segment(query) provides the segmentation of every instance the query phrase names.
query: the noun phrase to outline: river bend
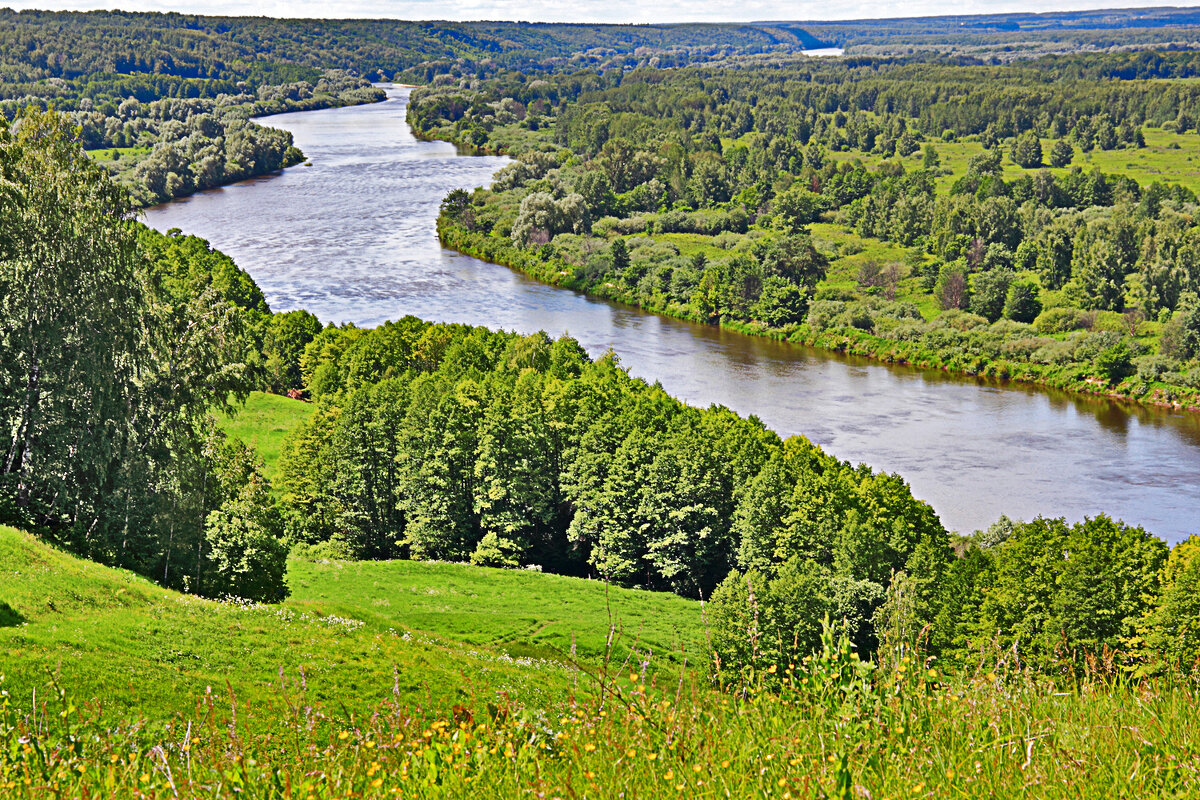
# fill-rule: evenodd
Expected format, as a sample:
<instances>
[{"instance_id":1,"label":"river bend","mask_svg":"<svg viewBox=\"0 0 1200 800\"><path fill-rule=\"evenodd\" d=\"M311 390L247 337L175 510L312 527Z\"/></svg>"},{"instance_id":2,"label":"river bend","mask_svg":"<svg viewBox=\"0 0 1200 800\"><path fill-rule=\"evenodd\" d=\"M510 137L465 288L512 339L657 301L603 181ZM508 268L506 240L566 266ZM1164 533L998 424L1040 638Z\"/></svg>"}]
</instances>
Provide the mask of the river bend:
<instances>
[{"instance_id":1,"label":"river bend","mask_svg":"<svg viewBox=\"0 0 1200 800\"><path fill-rule=\"evenodd\" d=\"M273 116L264 123L291 131L312 164L183 199L147 211L145 221L161 231L176 227L207 239L255 277L273 310L308 309L325 321L372 325L409 314L436 321L461 322L527 332L571 333L595 356L611 346L634 375L661 383L669 393L698 406L721 403L743 414L754 414L783 435L803 433L838 457L903 475L917 496L930 502L949 528L966 532L988 525L1002 513L1025 520L1039 514L1077 519L1102 512L1138 524L1172 542L1200 531L1200 416L1162 412L1026 387L989 383L840 356L661 317L536 283L510 270L442 249L433 230L440 200L452 189L485 185L504 158L459 156L451 144L417 141L404 121L408 90L396 86L382 104Z\"/></svg>"}]
</instances>

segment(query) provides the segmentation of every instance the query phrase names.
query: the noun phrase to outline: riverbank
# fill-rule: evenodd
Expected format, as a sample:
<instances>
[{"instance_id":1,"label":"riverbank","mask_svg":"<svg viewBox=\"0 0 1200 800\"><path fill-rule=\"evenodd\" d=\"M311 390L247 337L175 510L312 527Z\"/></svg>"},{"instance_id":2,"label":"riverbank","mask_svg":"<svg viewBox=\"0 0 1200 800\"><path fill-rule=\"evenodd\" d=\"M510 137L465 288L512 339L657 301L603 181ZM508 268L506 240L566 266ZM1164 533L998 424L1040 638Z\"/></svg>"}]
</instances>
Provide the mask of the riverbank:
<instances>
[{"instance_id":1,"label":"riverbank","mask_svg":"<svg viewBox=\"0 0 1200 800\"><path fill-rule=\"evenodd\" d=\"M194 123L191 116L178 131L179 137L154 141L151 145L118 148L104 147L88 151L93 160L106 165L115 178L128 189L136 207L143 209L254 178L275 174L290 167L310 163L300 148L296 147L290 134L260 122L270 117L295 112L325 110L384 102L388 97L380 87L363 85L296 98L290 97L261 98L216 112L215 105L206 115L207 121Z\"/></svg>"},{"instance_id":2,"label":"riverbank","mask_svg":"<svg viewBox=\"0 0 1200 800\"><path fill-rule=\"evenodd\" d=\"M746 335L800 344L832 352L864 357L890 364L906 365L970 378L978 377L1044 387L1149 407L1177 411L1200 412L1200 391L1166 382L1145 380L1136 373L1111 381L1094 369L1076 363L1063 366L990 356L983 352L957 352L959 347L947 347L956 352L938 352L918 342L892 340L847 325L816 330L805 322L777 328L758 321L723 318L714 321L703 319L686 307L659 297L646 298L612 282L594 286L577 277L573 266L554 256L543 259L539 252L516 247L506 239L467 230L443 216L438 219L438 237L443 246L460 253L517 271L540 282L694 323L714 325Z\"/></svg>"}]
</instances>

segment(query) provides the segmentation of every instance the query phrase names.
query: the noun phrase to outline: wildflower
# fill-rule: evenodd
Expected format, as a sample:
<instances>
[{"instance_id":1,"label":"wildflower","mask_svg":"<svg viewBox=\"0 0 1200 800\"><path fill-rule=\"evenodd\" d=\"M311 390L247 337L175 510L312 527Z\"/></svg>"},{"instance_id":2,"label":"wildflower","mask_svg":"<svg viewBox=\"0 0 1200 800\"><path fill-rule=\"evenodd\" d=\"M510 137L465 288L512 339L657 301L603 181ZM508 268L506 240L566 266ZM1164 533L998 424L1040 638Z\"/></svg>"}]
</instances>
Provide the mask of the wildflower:
<instances>
[{"instance_id":1,"label":"wildflower","mask_svg":"<svg viewBox=\"0 0 1200 800\"><path fill-rule=\"evenodd\" d=\"M634 758L636 755L636 750L632 749L630 749L626 751L626 756L630 758Z\"/></svg>"},{"instance_id":2,"label":"wildflower","mask_svg":"<svg viewBox=\"0 0 1200 800\"><path fill-rule=\"evenodd\" d=\"M593 752L596 748L595 744L589 742L584 745L584 750L587 752Z\"/></svg>"},{"instance_id":3,"label":"wildflower","mask_svg":"<svg viewBox=\"0 0 1200 800\"><path fill-rule=\"evenodd\" d=\"M647 759L651 761L657 760L658 756L659 755L655 752L651 752L647 754Z\"/></svg>"}]
</instances>

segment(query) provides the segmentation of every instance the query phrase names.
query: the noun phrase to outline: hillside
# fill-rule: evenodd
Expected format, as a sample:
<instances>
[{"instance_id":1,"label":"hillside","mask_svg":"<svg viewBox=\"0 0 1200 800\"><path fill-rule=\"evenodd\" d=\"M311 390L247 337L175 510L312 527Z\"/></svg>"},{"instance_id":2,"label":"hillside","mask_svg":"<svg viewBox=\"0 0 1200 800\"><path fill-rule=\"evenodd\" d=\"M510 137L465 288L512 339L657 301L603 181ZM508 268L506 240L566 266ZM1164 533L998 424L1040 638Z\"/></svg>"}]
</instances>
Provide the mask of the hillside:
<instances>
[{"instance_id":1,"label":"hillside","mask_svg":"<svg viewBox=\"0 0 1200 800\"><path fill-rule=\"evenodd\" d=\"M631 646L655 651L655 659L685 650L697 654L702 638L697 604L670 595L610 589L600 583L532 573L413 562L289 562L292 599L276 607L212 601L165 590L131 573L80 560L12 528L0 527L0 602L4 602L0 642L5 688L18 697L48 693L52 675L79 701L155 716L187 712L207 689L227 697L226 684L243 703L277 705L281 678L292 684L304 675L310 700L339 701L359 713L387 698L418 704L493 700L501 692L522 700L539 700L578 682L581 675L569 664L573 641L577 657L590 671L601 664L610 617L619 631L612 655L623 661ZM269 716L252 722L270 728Z\"/></svg>"},{"instance_id":2,"label":"hillside","mask_svg":"<svg viewBox=\"0 0 1200 800\"><path fill-rule=\"evenodd\" d=\"M832 638L782 682L766 674L737 694L710 692L701 681L661 681L635 661L602 667L595 652L610 619L657 651L676 648L699 633L695 604L676 597L618 590L578 579L441 564L290 562L294 598L282 606L251 606L200 600L158 588L138 577L76 559L11 528L0 528L0 673L0 791L7 797L516 797L781 797L928 796L928 792L990 792L995 796L1188 796L1200 765L1191 714L1195 694L1183 685L1105 685L1087 677L1077 693L1039 682L1001 659L987 676L945 678L905 657L872 672ZM583 664L608 676L604 685L563 663L556 651L577 632Z\"/></svg>"},{"instance_id":3,"label":"hillside","mask_svg":"<svg viewBox=\"0 0 1200 800\"><path fill-rule=\"evenodd\" d=\"M264 464L264 475L271 480L275 478L279 459L287 436L313 414L313 407L307 403L279 395L256 391L250 394L245 404L236 408L233 414L221 413L217 415L218 425L227 436L238 440L256 452Z\"/></svg>"}]
</instances>

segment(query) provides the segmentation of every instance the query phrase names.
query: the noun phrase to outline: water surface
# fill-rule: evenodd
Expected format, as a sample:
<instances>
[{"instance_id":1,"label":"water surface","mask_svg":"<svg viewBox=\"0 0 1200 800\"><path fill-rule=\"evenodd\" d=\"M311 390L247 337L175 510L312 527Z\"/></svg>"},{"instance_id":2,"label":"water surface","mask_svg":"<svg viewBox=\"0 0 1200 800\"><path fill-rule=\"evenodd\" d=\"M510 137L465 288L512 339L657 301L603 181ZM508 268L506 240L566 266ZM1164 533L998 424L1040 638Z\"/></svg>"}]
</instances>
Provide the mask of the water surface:
<instances>
[{"instance_id":1,"label":"water surface","mask_svg":"<svg viewBox=\"0 0 1200 800\"><path fill-rule=\"evenodd\" d=\"M437 321L463 322L526 332L571 333L594 355L612 347L631 371L694 405L723 404L743 414L754 414L783 435L802 433L841 458L903 475L917 496L930 502L948 527L966 532L988 525L1002 513L1027 519L1040 514L1077 519L1103 512L1139 524L1173 542L1200 530L1200 415L1179 415L1017 386L992 384L839 356L668 319L539 284L506 269L441 249L433 230L439 202L452 188L486 184L505 159L463 157L449 144L416 141L404 120L408 89L393 88L386 103L351 108L280 115L263 121L292 132L312 164L177 201L146 212L146 222L161 230L177 227L210 240L255 277L273 310L308 309L326 321L371 325L410 314Z\"/></svg>"}]
</instances>

